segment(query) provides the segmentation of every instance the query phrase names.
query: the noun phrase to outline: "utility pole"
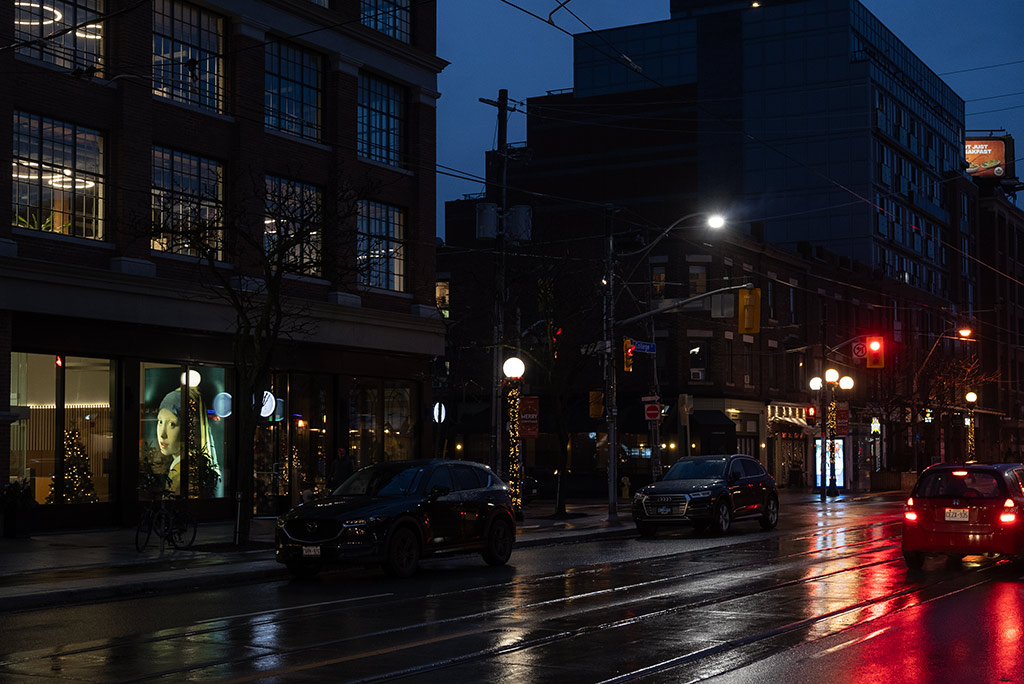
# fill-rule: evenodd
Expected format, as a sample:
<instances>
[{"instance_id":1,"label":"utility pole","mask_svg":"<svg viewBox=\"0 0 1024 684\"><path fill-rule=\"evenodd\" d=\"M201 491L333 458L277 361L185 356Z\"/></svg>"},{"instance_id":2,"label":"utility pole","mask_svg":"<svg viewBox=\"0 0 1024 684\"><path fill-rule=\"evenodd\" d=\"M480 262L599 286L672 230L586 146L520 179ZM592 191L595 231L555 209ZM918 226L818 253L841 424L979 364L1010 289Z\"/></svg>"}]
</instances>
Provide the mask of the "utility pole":
<instances>
[{"instance_id":1,"label":"utility pole","mask_svg":"<svg viewBox=\"0 0 1024 684\"><path fill-rule=\"evenodd\" d=\"M501 391L503 375L502 371L504 343L504 319L506 300L505 267L506 254L507 176L508 157L507 142L507 124L508 94L507 89L499 89L497 102L480 97L479 101L497 107L497 151L501 161L500 186L501 205L499 210L495 249L496 258L492 377L491 414L491 443L492 447L491 462L498 477L503 477L502 450L503 415Z\"/></svg>"},{"instance_id":2,"label":"utility pole","mask_svg":"<svg viewBox=\"0 0 1024 684\"><path fill-rule=\"evenodd\" d=\"M606 211L606 262L605 266L606 278L604 300L604 346L605 358L604 369L605 391L605 407L608 445L608 522L617 522L617 409L615 363L615 351L618 345L613 345L614 303L614 244L610 206Z\"/></svg>"}]
</instances>

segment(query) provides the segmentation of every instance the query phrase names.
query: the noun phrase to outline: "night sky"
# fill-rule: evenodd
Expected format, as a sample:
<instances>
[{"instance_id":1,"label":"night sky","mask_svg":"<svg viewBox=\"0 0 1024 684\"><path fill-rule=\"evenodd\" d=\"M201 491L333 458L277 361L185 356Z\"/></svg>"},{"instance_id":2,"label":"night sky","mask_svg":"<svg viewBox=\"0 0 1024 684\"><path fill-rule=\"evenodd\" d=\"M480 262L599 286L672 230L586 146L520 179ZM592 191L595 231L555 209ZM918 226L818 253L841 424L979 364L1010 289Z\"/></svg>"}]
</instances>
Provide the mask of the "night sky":
<instances>
[{"instance_id":1,"label":"night sky","mask_svg":"<svg viewBox=\"0 0 1024 684\"><path fill-rule=\"evenodd\" d=\"M500 0L439 0L437 55L451 63L439 76L437 161L441 171L482 178L485 152L496 147L496 108L480 103L477 98L496 99L499 88L508 88L510 100L523 100L549 91L572 87L572 38L567 33ZM1004 129L1017 139L1017 157L1024 155L1024 42L1020 41L1024 22L1024 0L988 0L979 3L962 0L862 0L863 4L966 101L966 130ZM669 0L573 0L566 6L576 17L563 9L553 14L554 23L569 34L669 19ZM466 180L439 173L437 177L437 231L443 237L443 203L484 189L480 180ZM559 5L559 0L514 0L515 4L545 19ZM525 113L513 113L509 121L508 142L525 141Z\"/></svg>"}]
</instances>

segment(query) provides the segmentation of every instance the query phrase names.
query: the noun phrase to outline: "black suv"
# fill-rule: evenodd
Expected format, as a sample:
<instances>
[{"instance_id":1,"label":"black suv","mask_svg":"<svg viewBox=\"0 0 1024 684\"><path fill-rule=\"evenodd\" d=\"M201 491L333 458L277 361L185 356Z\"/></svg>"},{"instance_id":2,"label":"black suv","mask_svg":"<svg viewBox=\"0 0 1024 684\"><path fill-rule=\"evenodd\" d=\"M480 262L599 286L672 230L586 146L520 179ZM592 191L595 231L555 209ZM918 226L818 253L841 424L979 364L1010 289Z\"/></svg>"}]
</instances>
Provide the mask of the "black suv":
<instances>
[{"instance_id":1,"label":"black suv","mask_svg":"<svg viewBox=\"0 0 1024 684\"><path fill-rule=\"evenodd\" d=\"M487 467L470 461L423 460L385 462L360 469L328 496L298 506L278 519L276 535L276 561L284 563L295 577L310 577L326 566L355 563L380 564L393 576L411 576L416 570L420 556L478 550L489 565L503 565L509 560L516 535L513 508L507 486Z\"/></svg>"},{"instance_id":2,"label":"black suv","mask_svg":"<svg viewBox=\"0 0 1024 684\"><path fill-rule=\"evenodd\" d=\"M777 488L774 480L756 460L747 455L733 454L686 457L679 460L656 482L637 490L632 503L632 516L641 536L652 537L659 528L693 526L699 533L710 527L715 533L725 534L734 521L756 518L765 531L774 528L778 520L779 505Z\"/></svg>"}]
</instances>

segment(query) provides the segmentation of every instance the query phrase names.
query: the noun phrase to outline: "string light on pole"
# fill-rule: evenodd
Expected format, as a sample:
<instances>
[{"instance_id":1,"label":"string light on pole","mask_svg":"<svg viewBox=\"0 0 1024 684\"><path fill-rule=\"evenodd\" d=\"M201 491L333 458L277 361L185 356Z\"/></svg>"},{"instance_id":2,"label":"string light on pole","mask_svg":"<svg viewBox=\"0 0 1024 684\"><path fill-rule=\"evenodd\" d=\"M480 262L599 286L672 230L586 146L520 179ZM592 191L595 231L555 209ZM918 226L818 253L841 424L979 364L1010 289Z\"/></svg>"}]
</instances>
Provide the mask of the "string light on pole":
<instances>
[{"instance_id":1,"label":"string light on pole","mask_svg":"<svg viewBox=\"0 0 1024 684\"><path fill-rule=\"evenodd\" d=\"M522 360L517 357L510 357L504 362L502 370L507 379L508 389L507 399L508 409L508 459L510 492L513 506L517 519L522 519L522 459L519 429L520 415L520 382L525 370L525 365Z\"/></svg>"}]
</instances>

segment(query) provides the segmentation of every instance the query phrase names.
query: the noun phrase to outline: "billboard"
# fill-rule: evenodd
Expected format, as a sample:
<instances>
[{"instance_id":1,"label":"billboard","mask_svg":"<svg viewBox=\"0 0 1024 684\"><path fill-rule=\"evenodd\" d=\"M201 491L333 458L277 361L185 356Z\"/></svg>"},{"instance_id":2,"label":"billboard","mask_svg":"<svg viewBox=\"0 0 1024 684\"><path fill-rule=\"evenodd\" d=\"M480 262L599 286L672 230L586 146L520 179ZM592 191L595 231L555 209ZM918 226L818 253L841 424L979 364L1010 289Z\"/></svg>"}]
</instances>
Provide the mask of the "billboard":
<instances>
[{"instance_id":1,"label":"billboard","mask_svg":"<svg viewBox=\"0 0 1024 684\"><path fill-rule=\"evenodd\" d=\"M990 178L998 181L1005 177L1015 177L1015 170L1013 164L1013 140L1010 135L1000 137L981 137L967 138L965 142L966 173L975 178Z\"/></svg>"}]
</instances>

